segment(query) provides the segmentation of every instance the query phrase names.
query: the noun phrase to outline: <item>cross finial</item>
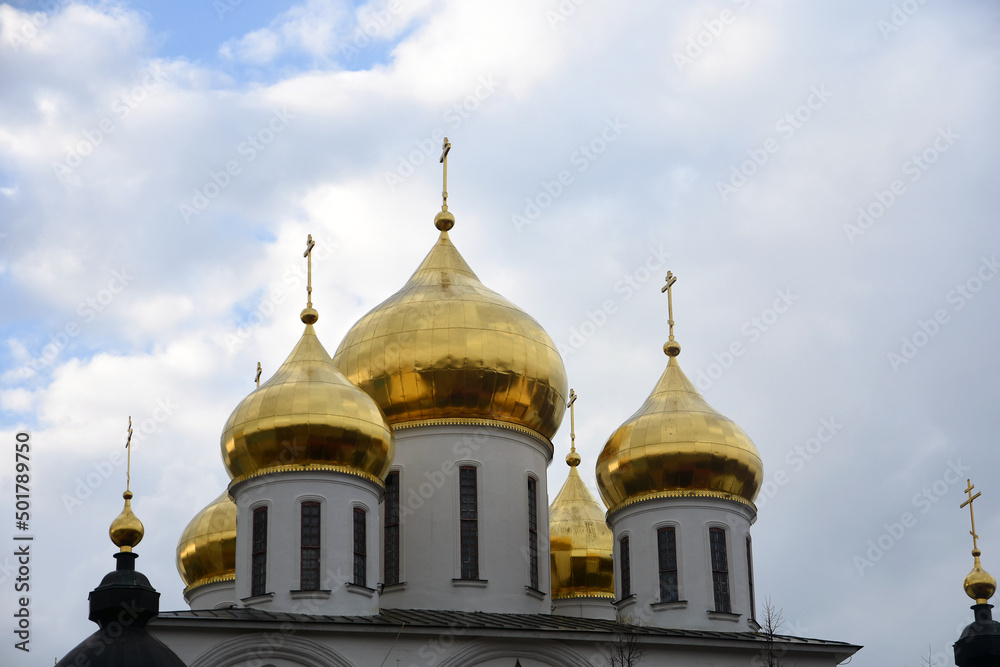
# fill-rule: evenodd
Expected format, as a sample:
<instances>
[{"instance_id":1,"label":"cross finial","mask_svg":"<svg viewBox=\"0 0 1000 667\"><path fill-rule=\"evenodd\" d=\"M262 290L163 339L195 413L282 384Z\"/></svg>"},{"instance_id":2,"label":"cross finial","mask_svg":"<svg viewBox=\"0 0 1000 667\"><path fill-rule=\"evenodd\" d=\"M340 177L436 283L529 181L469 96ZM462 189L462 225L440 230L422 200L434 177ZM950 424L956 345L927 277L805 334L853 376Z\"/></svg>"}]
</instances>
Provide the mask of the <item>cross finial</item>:
<instances>
[{"instance_id":1,"label":"cross finial","mask_svg":"<svg viewBox=\"0 0 1000 667\"><path fill-rule=\"evenodd\" d=\"M578 397L574 390L571 387L570 394L570 398L567 406L570 410L571 414L571 452L575 452L575 407L574 405Z\"/></svg>"},{"instance_id":2,"label":"cross finial","mask_svg":"<svg viewBox=\"0 0 1000 667\"><path fill-rule=\"evenodd\" d=\"M972 530L970 532L973 538L974 546L974 551L978 550L977 542L978 536L975 531L973 504L974 500L981 496L981 492L977 492L974 496L971 491L975 488L971 483L971 480L967 479L968 488L964 491L968 494L968 499L961 504L959 508L963 508L968 505L970 510L970 514Z\"/></svg>"},{"instance_id":3,"label":"cross finial","mask_svg":"<svg viewBox=\"0 0 1000 667\"><path fill-rule=\"evenodd\" d=\"M260 386L260 379L262 372L262 367L260 362L257 363L256 375L255 379L256 383L258 390Z\"/></svg>"},{"instance_id":4,"label":"cross finial","mask_svg":"<svg viewBox=\"0 0 1000 667\"><path fill-rule=\"evenodd\" d=\"M675 357L679 355L680 351L680 344L675 341L674 332L674 325L672 305L672 287L677 280L676 276L669 270L665 278L666 284L661 289L661 293L666 292L668 297L668 314L669 336L668 342L664 346L664 351L668 356Z\"/></svg>"},{"instance_id":5,"label":"cross finial","mask_svg":"<svg viewBox=\"0 0 1000 667\"><path fill-rule=\"evenodd\" d=\"M443 166L443 187L442 194L443 200L441 212L438 213L435 218L435 225L440 231L445 232L454 226L455 219L453 214L449 212L447 201L448 197L447 186L447 158L452 146L447 137L443 139L442 153L439 161Z\"/></svg>"},{"instance_id":6,"label":"cross finial","mask_svg":"<svg viewBox=\"0 0 1000 667\"><path fill-rule=\"evenodd\" d=\"M306 308L300 313L300 319L307 324L314 324L318 319L318 313L313 309L311 299L312 288L311 281L311 253L315 245L311 233L307 238L307 245L302 257L307 258L307 303Z\"/></svg>"},{"instance_id":7,"label":"cross finial","mask_svg":"<svg viewBox=\"0 0 1000 667\"><path fill-rule=\"evenodd\" d=\"M127 453L127 468L126 472L127 478L127 482L126 491L129 491L130 485L130 446L131 438L133 433L131 417L129 416L128 434L127 439L126 445Z\"/></svg>"}]
</instances>

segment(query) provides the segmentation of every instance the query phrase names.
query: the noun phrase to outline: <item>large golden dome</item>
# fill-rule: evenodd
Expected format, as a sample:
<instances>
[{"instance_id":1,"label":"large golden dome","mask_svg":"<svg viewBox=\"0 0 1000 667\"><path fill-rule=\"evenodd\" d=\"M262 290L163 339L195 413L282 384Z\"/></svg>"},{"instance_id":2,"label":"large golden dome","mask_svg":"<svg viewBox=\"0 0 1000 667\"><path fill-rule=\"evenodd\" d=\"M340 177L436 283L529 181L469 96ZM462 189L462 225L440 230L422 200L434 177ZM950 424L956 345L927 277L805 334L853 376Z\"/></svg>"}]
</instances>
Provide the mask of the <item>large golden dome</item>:
<instances>
[{"instance_id":1,"label":"large golden dome","mask_svg":"<svg viewBox=\"0 0 1000 667\"><path fill-rule=\"evenodd\" d=\"M272 471L287 470L332 470L360 476L380 484L392 461L394 444L393 435L379 407L363 392L349 382L337 368L315 334L312 324L307 323L301 339L274 376L244 399L229 418L220 441L225 465L232 477L242 479ZM315 322L315 312L308 308L303 313L303 321Z\"/></svg>"},{"instance_id":2,"label":"large golden dome","mask_svg":"<svg viewBox=\"0 0 1000 667\"><path fill-rule=\"evenodd\" d=\"M214 500L191 520L183 532L177 546L176 565L187 591L209 583L235 580L237 513L237 507L226 490L218 497Z\"/></svg>"},{"instance_id":3,"label":"large golden dome","mask_svg":"<svg viewBox=\"0 0 1000 667\"><path fill-rule=\"evenodd\" d=\"M363 317L347 334L333 359L348 379L360 387L379 404L391 425L436 420L488 420L526 428L551 439L563 418L567 382L564 364L551 338L534 319L506 299L484 286L449 239L448 224L440 224L441 232L437 242L403 288Z\"/></svg>"},{"instance_id":4,"label":"large golden dome","mask_svg":"<svg viewBox=\"0 0 1000 667\"><path fill-rule=\"evenodd\" d=\"M613 535L606 522L604 510L587 488L577 470L580 459L574 452L566 459L571 468L569 476L551 506L549 515L550 523L551 593L553 599L586 597L614 599Z\"/></svg>"},{"instance_id":5,"label":"large golden dome","mask_svg":"<svg viewBox=\"0 0 1000 667\"><path fill-rule=\"evenodd\" d=\"M640 409L614 432L598 458L596 473L598 488L606 506L612 511L630 503L654 497L707 496L726 498L752 505L762 483L763 467L757 450L748 436L739 426L710 407L682 371L676 357L680 347L672 348L668 342L669 362L657 385Z\"/></svg>"}]
</instances>

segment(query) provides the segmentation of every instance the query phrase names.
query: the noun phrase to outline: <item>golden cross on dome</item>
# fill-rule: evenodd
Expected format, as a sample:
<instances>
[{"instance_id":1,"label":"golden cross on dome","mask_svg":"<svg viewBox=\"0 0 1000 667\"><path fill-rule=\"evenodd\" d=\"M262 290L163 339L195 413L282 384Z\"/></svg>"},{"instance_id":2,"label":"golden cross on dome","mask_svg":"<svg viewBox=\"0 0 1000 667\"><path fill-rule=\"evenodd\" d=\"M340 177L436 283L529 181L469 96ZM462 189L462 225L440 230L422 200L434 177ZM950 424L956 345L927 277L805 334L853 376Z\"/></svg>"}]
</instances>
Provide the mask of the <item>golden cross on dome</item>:
<instances>
[{"instance_id":1,"label":"golden cross on dome","mask_svg":"<svg viewBox=\"0 0 1000 667\"><path fill-rule=\"evenodd\" d=\"M311 253L315 245L311 234L309 234L307 240L307 245L303 257L307 258L307 308L312 308L311 295L312 291L311 280Z\"/></svg>"},{"instance_id":2,"label":"golden cross on dome","mask_svg":"<svg viewBox=\"0 0 1000 667\"><path fill-rule=\"evenodd\" d=\"M974 500L981 496L981 492L978 492L974 495L972 495L972 491L975 487L971 484L971 480L967 480L968 485L965 491L970 498L961 504L959 508L963 508L968 505L970 510L970 514L972 529L970 532L973 538L974 544L974 550L978 550L977 542L978 536L975 531L973 504Z\"/></svg>"},{"instance_id":3,"label":"golden cross on dome","mask_svg":"<svg viewBox=\"0 0 1000 667\"><path fill-rule=\"evenodd\" d=\"M674 341L674 335L673 331L674 323L672 309L672 286L676 283L677 279L669 270L666 277L666 285L661 289L661 293L666 292L668 296L668 313L669 335L669 340Z\"/></svg>"},{"instance_id":4,"label":"golden cross on dome","mask_svg":"<svg viewBox=\"0 0 1000 667\"><path fill-rule=\"evenodd\" d=\"M443 142L441 159L439 161L443 166L443 189L442 193L443 199L442 210L447 211L447 200L448 196L447 191L447 157L451 149L451 144L446 136Z\"/></svg>"},{"instance_id":5,"label":"golden cross on dome","mask_svg":"<svg viewBox=\"0 0 1000 667\"><path fill-rule=\"evenodd\" d=\"M260 379L262 372L262 367L260 362L258 362L256 372L256 378L255 378L257 387L259 390L260 384Z\"/></svg>"},{"instance_id":6,"label":"golden cross on dome","mask_svg":"<svg viewBox=\"0 0 1000 667\"><path fill-rule=\"evenodd\" d=\"M571 413L571 452L575 452L575 409L574 405L578 397L574 390L571 387L570 394L570 398L567 407Z\"/></svg>"},{"instance_id":7,"label":"golden cross on dome","mask_svg":"<svg viewBox=\"0 0 1000 667\"><path fill-rule=\"evenodd\" d=\"M126 472L127 476L127 485L126 490L129 491L130 479L130 446L131 438L133 433L131 417L129 416L128 434L127 439L126 445L127 453L127 468Z\"/></svg>"}]
</instances>

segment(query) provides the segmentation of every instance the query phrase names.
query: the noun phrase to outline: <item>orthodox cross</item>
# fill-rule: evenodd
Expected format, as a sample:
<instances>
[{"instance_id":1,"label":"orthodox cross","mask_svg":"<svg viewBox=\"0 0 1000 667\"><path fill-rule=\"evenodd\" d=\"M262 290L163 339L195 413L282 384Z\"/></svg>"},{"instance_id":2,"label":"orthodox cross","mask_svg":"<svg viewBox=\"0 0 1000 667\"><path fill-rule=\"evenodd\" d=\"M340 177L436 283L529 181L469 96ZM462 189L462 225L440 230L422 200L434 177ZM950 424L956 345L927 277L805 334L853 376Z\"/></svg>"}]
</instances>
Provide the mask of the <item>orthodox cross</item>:
<instances>
[{"instance_id":1,"label":"orthodox cross","mask_svg":"<svg viewBox=\"0 0 1000 667\"><path fill-rule=\"evenodd\" d=\"M307 308L312 308L311 295L312 291L311 282L311 253L315 245L315 243L312 238L311 234L309 234L307 240L307 246L305 251L303 257L307 258Z\"/></svg>"},{"instance_id":2,"label":"orthodox cross","mask_svg":"<svg viewBox=\"0 0 1000 667\"><path fill-rule=\"evenodd\" d=\"M262 371L261 363L259 362L258 361L256 373L256 378L255 378L257 387L259 390L260 384L260 379Z\"/></svg>"},{"instance_id":3,"label":"orthodox cross","mask_svg":"<svg viewBox=\"0 0 1000 667\"><path fill-rule=\"evenodd\" d=\"M668 313L669 335L669 340L674 341L674 333L673 331L674 323L672 311L672 287L677 280L676 276L673 275L669 270L666 276L666 285L661 289L661 293L666 291L668 298Z\"/></svg>"},{"instance_id":4,"label":"orthodox cross","mask_svg":"<svg viewBox=\"0 0 1000 667\"><path fill-rule=\"evenodd\" d=\"M131 418L129 415L128 435L126 444L127 454L127 468L126 472L127 476L127 484L126 491L130 490L129 489L130 479L130 445L131 439L133 432Z\"/></svg>"},{"instance_id":5,"label":"orthodox cross","mask_svg":"<svg viewBox=\"0 0 1000 667\"><path fill-rule=\"evenodd\" d=\"M574 404L578 397L578 396L572 388L570 391L570 398L567 407L571 413L571 452L575 452L575 411Z\"/></svg>"},{"instance_id":6,"label":"orthodox cross","mask_svg":"<svg viewBox=\"0 0 1000 667\"><path fill-rule=\"evenodd\" d=\"M443 192L442 190L443 201L442 210L447 210L447 200L448 196L447 191L447 157L451 149L451 144L446 136L443 141L442 154L439 161L443 166Z\"/></svg>"},{"instance_id":7,"label":"orthodox cross","mask_svg":"<svg viewBox=\"0 0 1000 667\"><path fill-rule=\"evenodd\" d=\"M972 491L975 487L971 484L971 480L967 480L968 487L965 491L970 498L961 504L959 508L963 508L968 505L970 510L970 514L972 529L970 532L973 538L974 544L974 550L978 550L977 543L978 535L976 534L975 529L973 505L973 501L977 498L981 496L981 492L978 492L974 495L972 495Z\"/></svg>"}]
</instances>

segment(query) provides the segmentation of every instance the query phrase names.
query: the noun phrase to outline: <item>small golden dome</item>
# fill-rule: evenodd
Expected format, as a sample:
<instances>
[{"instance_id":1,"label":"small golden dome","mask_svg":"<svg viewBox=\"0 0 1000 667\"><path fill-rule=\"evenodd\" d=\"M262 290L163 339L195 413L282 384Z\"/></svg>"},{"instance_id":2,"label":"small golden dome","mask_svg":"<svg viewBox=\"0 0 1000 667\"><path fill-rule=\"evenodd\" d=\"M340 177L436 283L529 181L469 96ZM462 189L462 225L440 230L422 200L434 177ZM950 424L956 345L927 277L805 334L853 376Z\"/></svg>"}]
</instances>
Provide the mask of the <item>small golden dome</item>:
<instances>
[{"instance_id":1,"label":"small golden dome","mask_svg":"<svg viewBox=\"0 0 1000 667\"><path fill-rule=\"evenodd\" d=\"M316 336L312 325L308 323L299 342L273 377L244 399L229 418L220 441L225 465L232 477L242 479L266 472L281 470L333 470L365 477L379 484L391 465L394 445L393 436L379 407L363 392L349 382L337 368Z\"/></svg>"},{"instance_id":2,"label":"small golden dome","mask_svg":"<svg viewBox=\"0 0 1000 667\"><path fill-rule=\"evenodd\" d=\"M237 508L227 490L196 514L184 530L177 546L176 565L187 591L203 585L220 581L235 580Z\"/></svg>"},{"instance_id":3,"label":"small golden dome","mask_svg":"<svg viewBox=\"0 0 1000 667\"><path fill-rule=\"evenodd\" d=\"M707 404L680 368L676 356L670 356L668 365L655 388L640 409L614 432L597 460L597 486L606 505L611 512L624 505L651 497L696 496L715 496L752 504L762 484L763 466L757 450L750 439L740 427Z\"/></svg>"},{"instance_id":4,"label":"small golden dome","mask_svg":"<svg viewBox=\"0 0 1000 667\"><path fill-rule=\"evenodd\" d=\"M122 494L125 501L123 510L112 523L109 529L109 535L112 542L123 552L130 552L142 539L144 535L144 529L143 525L133 512L130 505L130 501L134 494L127 490Z\"/></svg>"},{"instance_id":5,"label":"small golden dome","mask_svg":"<svg viewBox=\"0 0 1000 667\"><path fill-rule=\"evenodd\" d=\"M971 553L974 557L974 568L965 579L964 584L964 589L968 596L976 601L977 604L986 604L996 591L996 580L982 568L980 560L981 553L977 548Z\"/></svg>"},{"instance_id":6,"label":"small golden dome","mask_svg":"<svg viewBox=\"0 0 1000 667\"><path fill-rule=\"evenodd\" d=\"M499 421L527 428L551 439L563 418L568 383L563 362L551 338L533 318L482 284L444 232L404 287L370 312L350 329L333 359L342 372L376 401L392 425L443 419L477 419Z\"/></svg>"},{"instance_id":7,"label":"small golden dome","mask_svg":"<svg viewBox=\"0 0 1000 667\"><path fill-rule=\"evenodd\" d=\"M550 508L551 595L553 599L586 597L614 599L613 535L606 522L604 510L587 488L579 474L576 466L571 463L570 474Z\"/></svg>"}]
</instances>

